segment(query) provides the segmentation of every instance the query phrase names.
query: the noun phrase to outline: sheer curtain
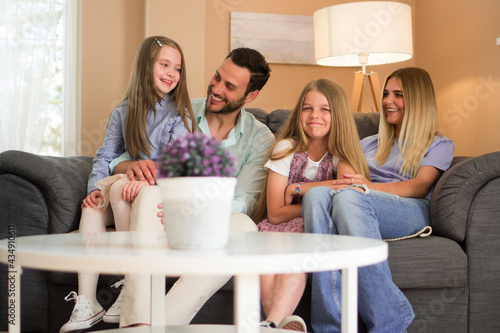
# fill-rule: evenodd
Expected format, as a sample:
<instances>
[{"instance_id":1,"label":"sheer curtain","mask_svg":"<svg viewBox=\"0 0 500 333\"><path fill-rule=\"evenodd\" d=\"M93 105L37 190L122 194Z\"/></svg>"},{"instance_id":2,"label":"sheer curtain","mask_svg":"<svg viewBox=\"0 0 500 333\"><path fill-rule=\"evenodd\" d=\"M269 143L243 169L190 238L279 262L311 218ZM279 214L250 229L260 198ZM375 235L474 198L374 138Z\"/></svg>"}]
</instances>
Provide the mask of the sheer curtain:
<instances>
[{"instance_id":1,"label":"sheer curtain","mask_svg":"<svg viewBox=\"0 0 500 333\"><path fill-rule=\"evenodd\" d=\"M78 22L81 21L79 15L81 12L81 0L64 0L64 75L63 98L63 106L62 145L61 147L63 156L73 156L80 155L81 150L80 139L80 127L77 125L80 124L81 118L79 98L80 87L78 78L79 76L78 45L82 45L79 41L79 29Z\"/></svg>"},{"instance_id":2,"label":"sheer curtain","mask_svg":"<svg viewBox=\"0 0 500 333\"><path fill-rule=\"evenodd\" d=\"M63 142L75 144L75 139L70 137L62 138L65 133L63 124L66 120L63 110L75 114L75 104L71 110L62 106L63 100L64 83L76 79L76 61L72 69L65 70L65 44L64 39L68 34L68 26L63 23L71 18L75 23L73 34L76 29L76 18L65 17L65 6L74 6L77 0L1 0L0 5L0 151L12 149L27 151L32 153L62 155ZM74 70L73 78L68 74ZM73 127L72 136L76 132ZM76 57L76 50L72 56Z\"/></svg>"}]
</instances>

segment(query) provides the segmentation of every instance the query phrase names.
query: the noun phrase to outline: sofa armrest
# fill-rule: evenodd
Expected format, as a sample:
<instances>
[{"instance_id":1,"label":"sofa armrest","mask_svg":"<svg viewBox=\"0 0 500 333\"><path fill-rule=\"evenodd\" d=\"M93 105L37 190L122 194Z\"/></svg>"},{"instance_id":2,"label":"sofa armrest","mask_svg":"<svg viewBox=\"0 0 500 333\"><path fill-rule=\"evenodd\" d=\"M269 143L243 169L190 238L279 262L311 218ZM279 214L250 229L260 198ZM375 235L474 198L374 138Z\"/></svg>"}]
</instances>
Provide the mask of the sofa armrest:
<instances>
[{"instance_id":1,"label":"sofa armrest","mask_svg":"<svg viewBox=\"0 0 500 333\"><path fill-rule=\"evenodd\" d=\"M431 223L435 233L458 241L466 253L468 262L469 315L468 320L468 332L491 332L498 331L500 327L500 301L500 283L498 277L500 273L500 201L500 152L495 152L472 158L455 158L451 168L445 172L436 185L431 201Z\"/></svg>"},{"instance_id":2,"label":"sofa armrest","mask_svg":"<svg viewBox=\"0 0 500 333\"><path fill-rule=\"evenodd\" d=\"M4 194L14 198L13 202L18 202L21 208L24 204L27 210L36 208L30 206L37 205L36 209L45 211L49 221L48 229L49 233L63 233L77 229L81 213L80 205L87 192L87 180L92 168L92 157L62 157L42 156L20 151L5 151L0 154L0 174L7 184L11 184L8 189L0 187L0 191L4 191ZM32 186L37 196L36 202L25 202L29 199L22 195L27 191L17 191L15 183L22 184L25 190ZM25 216L19 216L19 220L34 218L27 211ZM5 211L14 208L2 205L0 210ZM33 224L42 223L42 221L29 221ZM7 223L12 223L12 221L1 221Z\"/></svg>"},{"instance_id":3,"label":"sofa armrest","mask_svg":"<svg viewBox=\"0 0 500 333\"><path fill-rule=\"evenodd\" d=\"M495 152L472 158L456 157L451 167L441 176L434 189L430 203L432 227L436 234L450 238L461 243L465 240L467 231L471 227L471 223L483 223L500 225L499 203L498 196L485 197L481 195L487 187L492 186L489 190L500 193L500 188L496 185L500 177L500 152ZM481 206L486 207L484 211L478 212L476 207L481 196Z\"/></svg>"}]
</instances>

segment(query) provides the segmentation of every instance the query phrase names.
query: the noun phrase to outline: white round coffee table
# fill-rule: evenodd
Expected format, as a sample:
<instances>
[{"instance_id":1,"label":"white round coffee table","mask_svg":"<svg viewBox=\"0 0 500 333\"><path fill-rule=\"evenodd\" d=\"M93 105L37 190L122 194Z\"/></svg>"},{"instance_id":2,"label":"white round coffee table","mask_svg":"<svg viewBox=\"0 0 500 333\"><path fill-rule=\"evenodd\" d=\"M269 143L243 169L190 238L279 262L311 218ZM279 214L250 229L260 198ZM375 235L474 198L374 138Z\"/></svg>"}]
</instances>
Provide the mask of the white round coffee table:
<instances>
[{"instance_id":1,"label":"white round coffee table","mask_svg":"<svg viewBox=\"0 0 500 333\"><path fill-rule=\"evenodd\" d=\"M153 326L163 326L165 309L163 300L165 293L164 276L197 275L235 275L235 332L259 332L260 312L260 304L259 275L264 274L342 270L342 332L357 332L357 272L359 267L375 264L386 260L388 255L388 245L382 241L357 237L332 235L310 234L299 234L272 232L231 232L228 243L223 249L191 251L170 249L167 243L166 234L159 232L108 232L84 236L78 233L29 236L0 240L0 261L9 264L9 274L12 278L16 291L9 301L15 305L17 325L9 325L9 332L20 332L20 277L21 267L48 270L76 272L81 271L92 271L111 274L123 274L128 273L149 274L153 277L152 318L151 322ZM11 267L9 259L12 252L15 257L15 265ZM186 327L185 332L192 332L192 328Z\"/></svg>"},{"instance_id":2,"label":"white round coffee table","mask_svg":"<svg viewBox=\"0 0 500 333\"><path fill-rule=\"evenodd\" d=\"M157 326L147 327L137 327L129 328L113 329L102 331L100 332L113 333L238 333L236 325L189 325L187 326L171 326L161 327ZM288 330L270 328L260 328L260 333L289 333L292 331Z\"/></svg>"}]
</instances>

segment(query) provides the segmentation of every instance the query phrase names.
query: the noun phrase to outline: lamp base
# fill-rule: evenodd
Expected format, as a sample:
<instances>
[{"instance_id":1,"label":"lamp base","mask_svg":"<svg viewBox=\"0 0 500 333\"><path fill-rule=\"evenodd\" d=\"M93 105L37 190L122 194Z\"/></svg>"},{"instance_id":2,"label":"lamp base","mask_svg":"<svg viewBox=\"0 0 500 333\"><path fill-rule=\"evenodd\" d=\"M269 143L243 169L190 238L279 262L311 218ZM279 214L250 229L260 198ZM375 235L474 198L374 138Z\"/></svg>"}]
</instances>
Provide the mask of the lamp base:
<instances>
[{"instance_id":1,"label":"lamp base","mask_svg":"<svg viewBox=\"0 0 500 333\"><path fill-rule=\"evenodd\" d=\"M367 76L370 87L370 94L374 102L376 112L380 112L380 97L381 87L379 78L378 73L374 72L367 74L363 72L355 72L354 75L355 75L353 88L351 100L351 108L359 112L362 110L362 105L364 85L364 80Z\"/></svg>"}]
</instances>

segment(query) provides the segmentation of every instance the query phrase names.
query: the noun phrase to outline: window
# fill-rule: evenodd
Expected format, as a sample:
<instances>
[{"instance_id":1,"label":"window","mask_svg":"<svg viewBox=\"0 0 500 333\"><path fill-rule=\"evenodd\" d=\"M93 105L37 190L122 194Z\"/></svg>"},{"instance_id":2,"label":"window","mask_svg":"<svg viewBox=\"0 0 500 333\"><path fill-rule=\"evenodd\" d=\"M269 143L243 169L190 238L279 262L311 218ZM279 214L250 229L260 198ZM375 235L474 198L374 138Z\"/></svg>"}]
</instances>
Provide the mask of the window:
<instances>
[{"instance_id":1,"label":"window","mask_svg":"<svg viewBox=\"0 0 500 333\"><path fill-rule=\"evenodd\" d=\"M64 156L70 151L75 155L76 149L75 131L76 107L76 25L77 17L76 0L8 0L0 3L0 75L0 128L0 151L15 149L39 154Z\"/></svg>"}]
</instances>

